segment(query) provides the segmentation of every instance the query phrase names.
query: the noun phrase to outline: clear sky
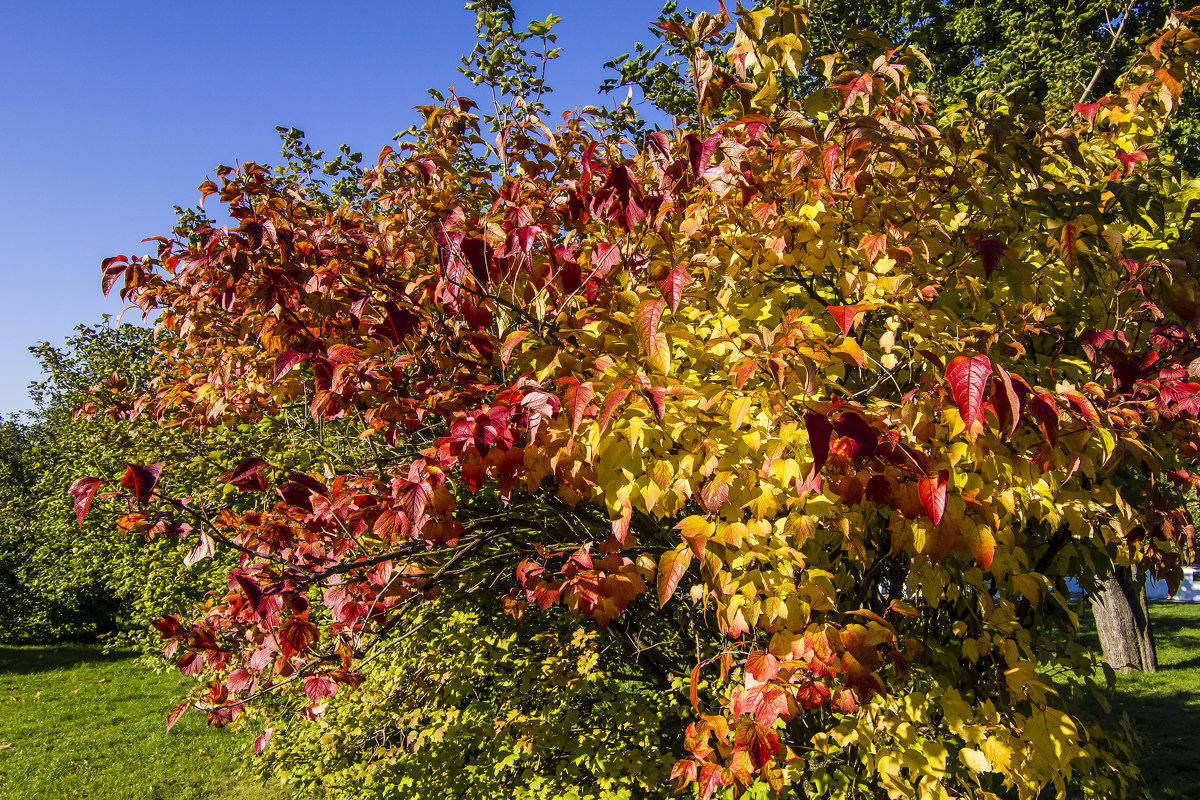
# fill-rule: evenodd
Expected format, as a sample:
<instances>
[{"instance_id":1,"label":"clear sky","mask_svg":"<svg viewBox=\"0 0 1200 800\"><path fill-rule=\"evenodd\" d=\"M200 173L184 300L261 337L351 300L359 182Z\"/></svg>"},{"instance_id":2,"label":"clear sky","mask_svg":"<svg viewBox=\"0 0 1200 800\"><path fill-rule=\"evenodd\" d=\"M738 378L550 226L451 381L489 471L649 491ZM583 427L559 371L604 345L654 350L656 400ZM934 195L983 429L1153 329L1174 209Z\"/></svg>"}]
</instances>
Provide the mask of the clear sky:
<instances>
[{"instance_id":1,"label":"clear sky","mask_svg":"<svg viewBox=\"0 0 1200 800\"><path fill-rule=\"evenodd\" d=\"M321 2L265 0L182 2L108 0L0 3L0 415L28 407L27 385L39 375L27 347L43 340L59 345L78 323L98 323L103 313L119 314L121 303L102 300L98 265L105 256L149 252L142 239L170 231L173 205L194 205L198 186L219 165L249 160L275 164L279 155L275 125L298 126L313 145L331 151L344 142L371 159L396 133L416 121L412 106L428 101L427 87L473 89L455 69L474 43L474 19L459 0L414 0ZM549 73L555 107L592 104L604 75L603 62L648 39L647 26L662 6L657 0L515 0L522 23L553 13L563 18L558 30L563 54Z\"/></svg>"}]
</instances>

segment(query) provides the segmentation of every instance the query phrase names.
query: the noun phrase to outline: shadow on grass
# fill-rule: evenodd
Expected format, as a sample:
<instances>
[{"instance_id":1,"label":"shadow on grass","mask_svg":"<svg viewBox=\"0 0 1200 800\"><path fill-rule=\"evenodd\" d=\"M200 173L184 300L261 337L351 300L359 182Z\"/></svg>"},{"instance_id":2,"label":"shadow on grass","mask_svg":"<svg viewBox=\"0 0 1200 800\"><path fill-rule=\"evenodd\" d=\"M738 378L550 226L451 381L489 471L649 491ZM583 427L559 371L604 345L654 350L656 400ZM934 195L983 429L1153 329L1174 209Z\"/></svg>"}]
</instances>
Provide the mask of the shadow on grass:
<instances>
[{"instance_id":1,"label":"shadow on grass","mask_svg":"<svg viewBox=\"0 0 1200 800\"><path fill-rule=\"evenodd\" d=\"M84 663L105 663L126 660L137 654L127 651L104 652L99 645L64 644L50 647L0 647L0 673L30 674L61 669L69 669Z\"/></svg>"},{"instance_id":2,"label":"shadow on grass","mask_svg":"<svg viewBox=\"0 0 1200 800\"><path fill-rule=\"evenodd\" d=\"M1156 800L1172 800L1197 797L1200 792L1200 769L1195 750L1196 732L1200 727L1200 691L1118 691L1113 694L1113 709L1116 714L1127 713L1134 723L1142 739L1143 750L1139 764L1143 781L1153 792Z\"/></svg>"}]
</instances>

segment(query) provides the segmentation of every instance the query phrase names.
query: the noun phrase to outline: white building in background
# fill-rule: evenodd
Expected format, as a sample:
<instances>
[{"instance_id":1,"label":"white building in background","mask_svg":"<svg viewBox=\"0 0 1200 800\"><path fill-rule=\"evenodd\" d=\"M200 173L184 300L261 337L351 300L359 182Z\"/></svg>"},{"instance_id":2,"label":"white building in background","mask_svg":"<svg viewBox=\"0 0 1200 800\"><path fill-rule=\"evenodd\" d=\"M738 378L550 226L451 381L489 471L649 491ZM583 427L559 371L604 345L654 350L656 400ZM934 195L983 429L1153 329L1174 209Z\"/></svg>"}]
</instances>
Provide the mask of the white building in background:
<instances>
[{"instance_id":1,"label":"white building in background","mask_svg":"<svg viewBox=\"0 0 1200 800\"><path fill-rule=\"evenodd\" d=\"M1149 578L1146 584L1147 599L1152 602L1200 603L1200 564L1183 566L1183 577L1178 592L1173 596L1169 596L1168 583ZM1066 582L1071 598L1078 598L1083 595L1078 581L1067 578Z\"/></svg>"},{"instance_id":2,"label":"white building in background","mask_svg":"<svg viewBox=\"0 0 1200 800\"><path fill-rule=\"evenodd\" d=\"M1156 580L1152 578L1148 579L1146 584L1147 598L1152 601L1190 603L1200 603L1200 565L1190 565L1183 568L1184 575L1177 593L1172 597L1168 595L1169 590L1166 582Z\"/></svg>"}]
</instances>

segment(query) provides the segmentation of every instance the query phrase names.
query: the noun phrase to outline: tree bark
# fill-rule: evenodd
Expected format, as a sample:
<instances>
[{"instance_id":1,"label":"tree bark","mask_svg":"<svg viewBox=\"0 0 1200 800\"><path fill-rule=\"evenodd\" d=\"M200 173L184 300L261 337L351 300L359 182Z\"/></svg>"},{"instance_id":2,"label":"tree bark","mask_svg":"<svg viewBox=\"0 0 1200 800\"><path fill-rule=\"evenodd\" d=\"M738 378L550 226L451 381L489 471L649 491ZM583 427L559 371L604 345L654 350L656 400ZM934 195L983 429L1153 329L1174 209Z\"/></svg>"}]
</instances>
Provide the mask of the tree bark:
<instances>
[{"instance_id":1,"label":"tree bark","mask_svg":"<svg viewBox=\"0 0 1200 800\"><path fill-rule=\"evenodd\" d=\"M1092 596L1091 603L1104 656L1107 663L1116 670L1124 672L1133 671L1155 672L1157 668L1156 649L1149 616L1144 584L1138 580L1130 567L1117 567Z\"/></svg>"}]
</instances>

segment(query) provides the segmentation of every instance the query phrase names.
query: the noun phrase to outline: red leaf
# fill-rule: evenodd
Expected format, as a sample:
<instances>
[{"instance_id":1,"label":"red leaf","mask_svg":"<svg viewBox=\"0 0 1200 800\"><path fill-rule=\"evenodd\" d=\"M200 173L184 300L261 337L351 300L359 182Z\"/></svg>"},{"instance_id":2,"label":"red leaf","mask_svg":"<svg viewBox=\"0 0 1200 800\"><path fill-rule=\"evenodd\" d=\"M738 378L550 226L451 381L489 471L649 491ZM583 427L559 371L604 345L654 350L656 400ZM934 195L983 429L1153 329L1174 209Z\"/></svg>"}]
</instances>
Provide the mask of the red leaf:
<instances>
[{"instance_id":1,"label":"red leaf","mask_svg":"<svg viewBox=\"0 0 1200 800\"><path fill-rule=\"evenodd\" d=\"M1067 400L1068 404L1072 407L1082 416L1088 421L1092 423L1097 423L1101 420L1095 407L1088 398L1076 391L1067 390L1060 393L1060 396Z\"/></svg>"},{"instance_id":2,"label":"red leaf","mask_svg":"<svg viewBox=\"0 0 1200 800\"><path fill-rule=\"evenodd\" d=\"M997 239L979 239L972 237L968 240L978 254L983 265L985 277L989 279L1000 259L1008 249L1007 245L1002 241Z\"/></svg>"},{"instance_id":3,"label":"red leaf","mask_svg":"<svg viewBox=\"0 0 1200 800\"><path fill-rule=\"evenodd\" d=\"M601 278L607 275L619 262L621 253L618 244L596 244L591 257L591 267L595 272L595 277Z\"/></svg>"},{"instance_id":4,"label":"red leaf","mask_svg":"<svg viewBox=\"0 0 1200 800\"><path fill-rule=\"evenodd\" d=\"M735 748L749 752L754 767L760 769L778 753L780 746L778 735L772 730L761 725L756 721L744 718L737 726L735 730Z\"/></svg>"},{"instance_id":5,"label":"red leaf","mask_svg":"<svg viewBox=\"0 0 1200 800\"><path fill-rule=\"evenodd\" d=\"M571 417L571 430L572 434L576 433L580 423L586 414L595 395L591 381L581 384L570 384L563 395L563 405Z\"/></svg>"},{"instance_id":6,"label":"red leaf","mask_svg":"<svg viewBox=\"0 0 1200 800\"><path fill-rule=\"evenodd\" d=\"M858 413L848 412L841 415L833 424L833 429L839 436L849 440L838 446L845 448L845 453L850 459L855 461L871 456L878 449L878 432Z\"/></svg>"},{"instance_id":7,"label":"red leaf","mask_svg":"<svg viewBox=\"0 0 1200 800\"><path fill-rule=\"evenodd\" d=\"M269 464L261 459L252 457L245 459L232 469L222 474L219 479L225 483L246 491L263 491L266 487L265 477L260 474L262 470L269 468Z\"/></svg>"},{"instance_id":8,"label":"red leaf","mask_svg":"<svg viewBox=\"0 0 1200 800\"><path fill-rule=\"evenodd\" d=\"M331 697L337 692L337 684L333 679L323 676L313 675L306 678L303 685L303 691L312 703L316 704L329 697Z\"/></svg>"},{"instance_id":9,"label":"red leaf","mask_svg":"<svg viewBox=\"0 0 1200 800\"><path fill-rule=\"evenodd\" d=\"M167 718L167 725L166 730L169 732L191 705L191 701L186 701L171 709L168 713Z\"/></svg>"},{"instance_id":10,"label":"red leaf","mask_svg":"<svg viewBox=\"0 0 1200 800\"><path fill-rule=\"evenodd\" d=\"M918 483L918 490L922 505L929 517L935 525L940 523L944 515L947 498L947 492L948 470L940 470L936 477L924 477Z\"/></svg>"},{"instance_id":11,"label":"red leaf","mask_svg":"<svg viewBox=\"0 0 1200 800\"><path fill-rule=\"evenodd\" d=\"M804 421L809 437L810 448L814 457L814 473L819 472L827 461L833 429L832 425L825 416L811 412L805 412Z\"/></svg>"},{"instance_id":12,"label":"red leaf","mask_svg":"<svg viewBox=\"0 0 1200 800\"><path fill-rule=\"evenodd\" d=\"M1027 393L1027 388L1021 380L1022 390L1019 394L1013 382L1013 375L1000 366L996 366L995 371L999 378L998 382L1004 393L995 392L994 395L997 399L996 404L1003 403L1011 419L1010 435L1015 432L1020 423L1024 395Z\"/></svg>"},{"instance_id":13,"label":"red leaf","mask_svg":"<svg viewBox=\"0 0 1200 800\"><path fill-rule=\"evenodd\" d=\"M675 266L659 284L663 291L673 313L677 311L681 300L683 287L691 281L684 265L680 264Z\"/></svg>"},{"instance_id":14,"label":"red leaf","mask_svg":"<svg viewBox=\"0 0 1200 800\"><path fill-rule=\"evenodd\" d=\"M260 736L255 739L254 746L254 751L256 755L260 755L266 748L269 744L276 728L267 728Z\"/></svg>"},{"instance_id":15,"label":"red leaf","mask_svg":"<svg viewBox=\"0 0 1200 800\"><path fill-rule=\"evenodd\" d=\"M1088 122L1090 126L1094 126L1095 118L1100 108L1105 104L1102 100L1094 103L1080 103L1075 105L1072 110L1073 113L1083 116Z\"/></svg>"},{"instance_id":16,"label":"red leaf","mask_svg":"<svg viewBox=\"0 0 1200 800\"><path fill-rule=\"evenodd\" d=\"M823 157L823 162L826 175L830 182L833 183L833 174L841 149L837 144L831 144L824 150Z\"/></svg>"},{"instance_id":17,"label":"red leaf","mask_svg":"<svg viewBox=\"0 0 1200 800\"><path fill-rule=\"evenodd\" d=\"M150 500L165 462L160 462L155 464L140 466L126 463L127 471L121 482L122 486L133 494L138 503L144 504Z\"/></svg>"},{"instance_id":18,"label":"red leaf","mask_svg":"<svg viewBox=\"0 0 1200 800\"><path fill-rule=\"evenodd\" d=\"M331 362L341 364L361 362L367 358L366 353L359 348L344 344L336 344L330 346L327 351L327 357Z\"/></svg>"},{"instance_id":19,"label":"red leaf","mask_svg":"<svg viewBox=\"0 0 1200 800\"><path fill-rule=\"evenodd\" d=\"M747 657L745 669L756 681L763 683L772 680L777 676L779 670L777 658L769 653L762 651L754 651Z\"/></svg>"},{"instance_id":20,"label":"red leaf","mask_svg":"<svg viewBox=\"0 0 1200 800\"><path fill-rule=\"evenodd\" d=\"M856 321L856 317L860 311L859 306L855 304L844 306L828 306L827 309L841 330L844 336L849 335L850 331L855 327Z\"/></svg>"},{"instance_id":21,"label":"red leaf","mask_svg":"<svg viewBox=\"0 0 1200 800\"><path fill-rule=\"evenodd\" d=\"M293 350L285 350L277 356L274 366L274 380L278 380L295 366L308 357L306 354Z\"/></svg>"},{"instance_id":22,"label":"red leaf","mask_svg":"<svg viewBox=\"0 0 1200 800\"><path fill-rule=\"evenodd\" d=\"M630 390L626 388L620 388L612 391L605 400L598 423L600 432L603 432L607 427L615 408L630 394Z\"/></svg>"},{"instance_id":23,"label":"red leaf","mask_svg":"<svg viewBox=\"0 0 1200 800\"><path fill-rule=\"evenodd\" d=\"M970 435L970 430L977 421L982 421L984 390L987 384L987 379L992 369L990 360L984 354L971 357L961 356L954 359L946 366L945 375L950 384L955 401L959 408Z\"/></svg>"},{"instance_id":24,"label":"red leaf","mask_svg":"<svg viewBox=\"0 0 1200 800\"><path fill-rule=\"evenodd\" d=\"M1060 418L1054 403L1042 396L1037 396L1030 402L1030 408L1034 416L1038 421L1048 442L1053 447L1056 443Z\"/></svg>"},{"instance_id":25,"label":"red leaf","mask_svg":"<svg viewBox=\"0 0 1200 800\"><path fill-rule=\"evenodd\" d=\"M82 527L82 522L87 513L94 496L102 482L101 478L93 477L78 478L67 491L74 499L74 507L78 524Z\"/></svg>"}]
</instances>

